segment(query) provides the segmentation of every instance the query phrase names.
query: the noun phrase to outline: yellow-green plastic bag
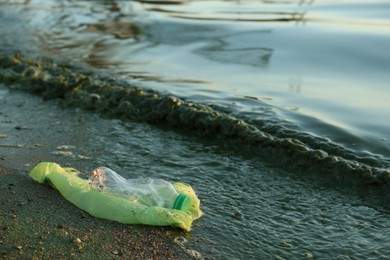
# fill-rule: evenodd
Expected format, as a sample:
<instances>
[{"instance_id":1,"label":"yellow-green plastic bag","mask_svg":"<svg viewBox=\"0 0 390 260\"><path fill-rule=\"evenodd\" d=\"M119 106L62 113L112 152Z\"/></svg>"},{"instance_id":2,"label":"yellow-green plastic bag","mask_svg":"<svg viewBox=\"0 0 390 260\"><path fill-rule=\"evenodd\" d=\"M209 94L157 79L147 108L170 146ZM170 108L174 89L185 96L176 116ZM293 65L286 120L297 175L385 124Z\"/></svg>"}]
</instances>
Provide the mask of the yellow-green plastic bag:
<instances>
[{"instance_id":1,"label":"yellow-green plastic bag","mask_svg":"<svg viewBox=\"0 0 390 260\"><path fill-rule=\"evenodd\" d=\"M202 216L202 212L200 209L200 202L191 186L179 182L173 184L177 192L187 195L191 198L191 208L186 212L154 206L145 206L111 194L90 189L88 181L77 176L77 171L72 168L63 168L58 164L50 162L42 162L35 166L29 174L31 178L40 183L47 181L55 188L69 201L92 216L104 219L111 220L126 224L141 224L161 226L166 226L170 225L179 227L190 232L192 221Z\"/></svg>"}]
</instances>

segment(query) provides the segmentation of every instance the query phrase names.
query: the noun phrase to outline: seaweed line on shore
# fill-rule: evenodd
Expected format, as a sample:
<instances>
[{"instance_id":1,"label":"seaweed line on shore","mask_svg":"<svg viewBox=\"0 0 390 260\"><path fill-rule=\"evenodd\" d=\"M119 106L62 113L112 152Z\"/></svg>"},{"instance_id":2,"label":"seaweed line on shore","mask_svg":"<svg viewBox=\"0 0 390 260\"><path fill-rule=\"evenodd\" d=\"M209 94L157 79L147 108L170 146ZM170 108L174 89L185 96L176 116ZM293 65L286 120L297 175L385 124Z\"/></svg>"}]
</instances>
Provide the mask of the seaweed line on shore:
<instances>
[{"instance_id":1,"label":"seaweed line on shore","mask_svg":"<svg viewBox=\"0 0 390 260\"><path fill-rule=\"evenodd\" d=\"M390 170L386 167L366 159L359 160L359 156L344 156L319 148L293 137L282 137L255 126L241 119L215 109L208 105L190 102L174 96L162 94L155 91L137 86L133 86L128 82L123 82L108 76L104 77L96 75L93 72L46 58L30 59L16 55L0 54L0 81L12 89L17 89L40 95L45 99L61 99L64 105L70 107L77 107L87 110L94 111L113 118L127 119L150 123L163 126L168 126L174 129L188 130L201 135L219 139L235 147L272 160L277 160L278 164L285 165L301 172L317 173L339 182L354 184L377 184L387 189L390 185Z\"/></svg>"}]
</instances>

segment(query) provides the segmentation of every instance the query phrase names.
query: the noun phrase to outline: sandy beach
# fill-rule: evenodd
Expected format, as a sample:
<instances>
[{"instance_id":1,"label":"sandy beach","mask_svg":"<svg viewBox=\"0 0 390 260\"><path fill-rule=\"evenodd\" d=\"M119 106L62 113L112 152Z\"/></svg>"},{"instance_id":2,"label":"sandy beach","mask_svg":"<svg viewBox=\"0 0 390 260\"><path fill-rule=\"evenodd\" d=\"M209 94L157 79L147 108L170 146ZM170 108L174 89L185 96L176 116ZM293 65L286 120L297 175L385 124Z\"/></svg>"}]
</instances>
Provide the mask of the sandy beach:
<instances>
[{"instance_id":1,"label":"sandy beach","mask_svg":"<svg viewBox=\"0 0 390 260\"><path fill-rule=\"evenodd\" d=\"M76 168L82 172L87 172L97 166L93 157L105 151L93 151L86 149L92 137L96 137L110 126L110 120L95 120L97 115L73 109L62 109L56 101L45 102L39 97L15 91L11 91L0 85L0 234L0 257L4 259L26 258L31 259L109 259L113 258L158 259L182 259L191 258L191 250L185 248L174 241L183 241L189 234L179 229L168 227L157 227L138 225L125 225L95 218L90 216L67 201L55 190L48 185L40 185L28 177L29 172L39 161L54 161L64 166Z\"/></svg>"}]
</instances>

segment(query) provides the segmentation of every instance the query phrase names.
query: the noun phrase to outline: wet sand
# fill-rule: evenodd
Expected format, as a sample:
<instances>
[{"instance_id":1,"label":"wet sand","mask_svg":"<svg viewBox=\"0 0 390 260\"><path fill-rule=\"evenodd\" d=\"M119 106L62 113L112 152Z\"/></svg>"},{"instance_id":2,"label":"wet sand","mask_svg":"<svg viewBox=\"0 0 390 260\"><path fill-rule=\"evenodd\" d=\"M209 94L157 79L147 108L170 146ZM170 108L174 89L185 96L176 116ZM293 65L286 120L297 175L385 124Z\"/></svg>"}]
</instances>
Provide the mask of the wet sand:
<instances>
[{"instance_id":1,"label":"wet sand","mask_svg":"<svg viewBox=\"0 0 390 260\"><path fill-rule=\"evenodd\" d=\"M9 92L7 88L0 86L0 257L6 259L24 258L33 259L92 259L130 258L143 259L182 259L191 258L187 251L174 241L190 235L179 229L168 227L156 227L140 225L125 225L92 217L65 200L58 192L47 185L41 185L33 181L27 174L39 161L53 161L68 167L74 167L84 172L97 166L93 157L105 151L89 151L86 146L109 126L110 120L95 120L97 115L70 109L62 109L55 101L43 102L42 98L18 92Z\"/></svg>"}]
</instances>

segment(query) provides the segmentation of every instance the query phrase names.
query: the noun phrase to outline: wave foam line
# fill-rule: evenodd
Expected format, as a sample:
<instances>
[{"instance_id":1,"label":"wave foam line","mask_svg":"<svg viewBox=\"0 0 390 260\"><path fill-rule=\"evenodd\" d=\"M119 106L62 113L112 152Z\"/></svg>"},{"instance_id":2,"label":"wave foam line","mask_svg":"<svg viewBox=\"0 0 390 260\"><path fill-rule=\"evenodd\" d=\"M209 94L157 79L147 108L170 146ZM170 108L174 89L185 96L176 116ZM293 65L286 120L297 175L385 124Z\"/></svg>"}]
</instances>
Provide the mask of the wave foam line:
<instances>
[{"instance_id":1,"label":"wave foam line","mask_svg":"<svg viewBox=\"0 0 390 260\"><path fill-rule=\"evenodd\" d=\"M343 180L390 186L390 169L383 167L372 166L366 163L344 158L319 149L312 148L307 144L293 137L284 138L276 136L261 130L253 125L223 112L219 112L207 105L194 103L169 95L163 95L155 91L131 85L127 82L122 82L109 77L100 77L89 71L61 63L56 63L49 59L32 59L24 58L14 55L0 54L0 82L5 83L8 87L26 91L41 95L46 99L62 99L65 105L95 111L111 117L135 120L158 124L168 125L174 128L189 129L204 135L221 138L234 144L264 156L270 156L277 159L279 163L302 171L319 172L327 174L336 181Z\"/></svg>"}]
</instances>

